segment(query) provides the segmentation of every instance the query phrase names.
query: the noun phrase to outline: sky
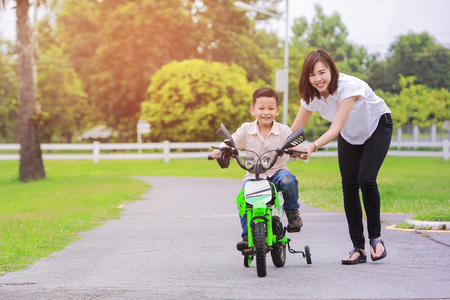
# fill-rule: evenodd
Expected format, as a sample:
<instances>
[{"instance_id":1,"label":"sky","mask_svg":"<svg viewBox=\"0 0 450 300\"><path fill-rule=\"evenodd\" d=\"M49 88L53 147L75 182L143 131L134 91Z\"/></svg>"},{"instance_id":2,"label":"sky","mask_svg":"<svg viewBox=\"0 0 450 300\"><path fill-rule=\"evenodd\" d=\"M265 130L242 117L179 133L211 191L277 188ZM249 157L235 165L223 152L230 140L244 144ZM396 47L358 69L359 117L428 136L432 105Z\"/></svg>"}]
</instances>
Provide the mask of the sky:
<instances>
[{"instance_id":1,"label":"sky","mask_svg":"<svg viewBox=\"0 0 450 300\"><path fill-rule=\"evenodd\" d=\"M450 0L333 0L289 0L289 28L293 25L294 19L305 16L310 24L315 15L315 4L320 4L326 17L335 13L339 14L349 33L348 40L353 43L365 47L371 53L377 53L386 54L390 46L398 36L407 34L411 31L415 33L421 33L426 32L435 38L439 44L450 48ZM269 26L280 35L284 37L286 22L274 22ZM283 0L279 7L279 11L285 11L287 3Z\"/></svg>"},{"instance_id":2,"label":"sky","mask_svg":"<svg viewBox=\"0 0 450 300\"><path fill-rule=\"evenodd\" d=\"M348 41L364 47L371 53L379 53L384 56L397 36L410 32L419 33L426 32L435 38L439 44L450 48L450 0L330 0L287 0L289 5L289 29L296 18L305 17L310 23L315 15L315 4L321 5L326 16L330 16L335 13L339 14L349 33ZM12 8L16 1L7 1L8 8L0 10L0 33L3 39L15 39L15 12ZM286 22L275 20L263 26L268 30L277 32L280 38L284 38ZM283 12L286 7L286 0L280 2L279 10ZM44 8L40 10L40 15L44 15Z\"/></svg>"}]
</instances>

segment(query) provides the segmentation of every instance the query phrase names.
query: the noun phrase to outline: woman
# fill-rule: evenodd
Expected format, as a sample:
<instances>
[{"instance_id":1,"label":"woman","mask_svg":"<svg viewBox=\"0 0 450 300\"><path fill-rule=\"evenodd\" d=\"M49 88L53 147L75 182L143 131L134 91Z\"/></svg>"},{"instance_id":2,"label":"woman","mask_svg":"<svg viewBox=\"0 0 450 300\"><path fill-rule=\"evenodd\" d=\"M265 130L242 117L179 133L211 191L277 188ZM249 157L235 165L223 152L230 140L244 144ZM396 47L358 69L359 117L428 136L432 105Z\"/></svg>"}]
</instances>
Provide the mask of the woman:
<instances>
[{"instance_id":1,"label":"woman","mask_svg":"<svg viewBox=\"0 0 450 300\"><path fill-rule=\"evenodd\" d=\"M365 243L361 203L359 196L359 189L361 189L367 219L371 258L375 261L386 257L387 253L384 243L381 239L380 198L376 181L379 170L389 149L393 127L389 109L384 100L377 96L365 82L357 78L339 72L330 54L324 50L319 49L309 53L305 60L302 70L298 88L300 94L302 98L298 114L291 128L293 131L301 126L305 128L313 111L318 111L323 118L332 122L328 130L311 144L302 149L308 153L300 156L304 160L308 159L311 154L338 137L338 158L344 197L344 206L353 247L349 255L342 260L342 264L352 264L365 263L367 258L365 250Z\"/></svg>"}]
</instances>

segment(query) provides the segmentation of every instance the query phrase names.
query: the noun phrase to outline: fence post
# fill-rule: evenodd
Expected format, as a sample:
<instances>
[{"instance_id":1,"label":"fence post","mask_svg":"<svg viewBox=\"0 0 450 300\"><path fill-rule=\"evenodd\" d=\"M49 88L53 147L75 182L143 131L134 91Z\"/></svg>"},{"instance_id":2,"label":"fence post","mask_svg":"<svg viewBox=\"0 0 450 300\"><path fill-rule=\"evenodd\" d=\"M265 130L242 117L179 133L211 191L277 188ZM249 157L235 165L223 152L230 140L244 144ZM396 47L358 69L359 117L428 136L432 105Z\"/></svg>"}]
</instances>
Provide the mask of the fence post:
<instances>
[{"instance_id":1,"label":"fence post","mask_svg":"<svg viewBox=\"0 0 450 300\"><path fill-rule=\"evenodd\" d=\"M98 163L100 159L100 142L96 141L95 141L93 143L93 161L94 163Z\"/></svg>"},{"instance_id":2,"label":"fence post","mask_svg":"<svg viewBox=\"0 0 450 300\"><path fill-rule=\"evenodd\" d=\"M170 159L170 141L166 140L164 140L163 143L163 159L165 163L169 163Z\"/></svg>"},{"instance_id":3,"label":"fence post","mask_svg":"<svg viewBox=\"0 0 450 300\"><path fill-rule=\"evenodd\" d=\"M443 156L444 160L449 160L450 154L450 141L448 139L444 139L446 140L443 140Z\"/></svg>"},{"instance_id":4,"label":"fence post","mask_svg":"<svg viewBox=\"0 0 450 300\"><path fill-rule=\"evenodd\" d=\"M436 134L437 128L436 124L432 124L430 129L431 139L432 142L436 142Z\"/></svg>"},{"instance_id":5,"label":"fence post","mask_svg":"<svg viewBox=\"0 0 450 300\"><path fill-rule=\"evenodd\" d=\"M417 144L419 140L419 129L418 125L414 125L413 130L413 139L414 143L416 143ZM417 150L417 147L414 147L414 150Z\"/></svg>"},{"instance_id":6,"label":"fence post","mask_svg":"<svg viewBox=\"0 0 450 300\"><path fill-rule=\"evenodd\" d=\"M400 154L400 146L401 142L402 130L401 128L402 127L398 128L397 133L397 156L401 155Z\"/></svg>"},{"instance_id":7,"label":"fence post","mask_svg":"<svg viewBox=\"0 0 450 300\"><path fill-rule=\"evenodd\" d=\"M414 125L413 128L413 140L416 144L418 142L419 138L419 129L418 125Z\"/></svg>"}]
</instances>

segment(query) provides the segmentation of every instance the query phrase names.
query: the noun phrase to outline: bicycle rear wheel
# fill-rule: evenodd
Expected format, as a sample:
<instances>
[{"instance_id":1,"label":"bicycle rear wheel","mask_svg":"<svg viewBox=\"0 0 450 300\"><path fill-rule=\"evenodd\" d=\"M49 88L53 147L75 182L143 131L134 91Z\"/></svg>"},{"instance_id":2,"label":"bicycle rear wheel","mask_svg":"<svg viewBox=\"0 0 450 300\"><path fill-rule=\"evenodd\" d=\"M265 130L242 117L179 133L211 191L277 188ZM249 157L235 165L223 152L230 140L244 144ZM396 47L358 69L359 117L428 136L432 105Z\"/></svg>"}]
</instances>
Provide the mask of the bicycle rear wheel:
<instances>
[{"instance_id":1,"label":"bicycle rear wheel","mask_svg":"<svg viewBox=\"0 0 450 300\"><path fill-rule=\"evenodd\" d=\"M274 265L279 268L284 266L286 262L286 245L285 245L281 243L275 243L271 252L271 254L272 260ZM278 216L273 216L272 219L272 223L273 233L277 238L277 240L282 238L284 233L283 226L281 220Z\"/></svg>"}]
</instances>

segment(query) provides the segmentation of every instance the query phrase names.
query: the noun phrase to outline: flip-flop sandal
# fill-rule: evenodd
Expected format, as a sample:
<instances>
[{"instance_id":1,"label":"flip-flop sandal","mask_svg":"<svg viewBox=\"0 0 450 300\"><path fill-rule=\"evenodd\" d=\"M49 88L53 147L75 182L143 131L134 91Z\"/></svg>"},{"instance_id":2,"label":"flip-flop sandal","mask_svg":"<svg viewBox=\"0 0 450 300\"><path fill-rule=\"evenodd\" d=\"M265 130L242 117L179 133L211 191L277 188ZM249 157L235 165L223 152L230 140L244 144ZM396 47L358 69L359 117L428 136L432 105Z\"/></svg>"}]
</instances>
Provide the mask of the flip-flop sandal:
<instances>
[{"instance_id":1,"label":"flip-flop sandal","mask_svg":"<svg viewBox=\"0 0 450 300\"><path fill-rule=\"evenodd\" d=\"M357 252L361 255L360 256L353 260L341 260L342 264L347 265L352 265L360 263L366 263L367 257L368 256L364 255L360 248L356 248L355 246L349 254L349 258L356 252Z\"/></svg>"},{"instance_id":2,"label":"flip-flop sandal","mask_svg":"<svg viewBox=\"0 0 450 300\"><path fill-rule=\"evenodd\" d=\"M383 254L378 257L374 257L371 252L371 257L372 261L375 261L380 260L386 257L387 255L387 251L383 241L380 239L371 239L370 241L370 245L375 253L376 253L376 247L380 242L383 246L384 248Z\"/></svg>"}]
</instances>

